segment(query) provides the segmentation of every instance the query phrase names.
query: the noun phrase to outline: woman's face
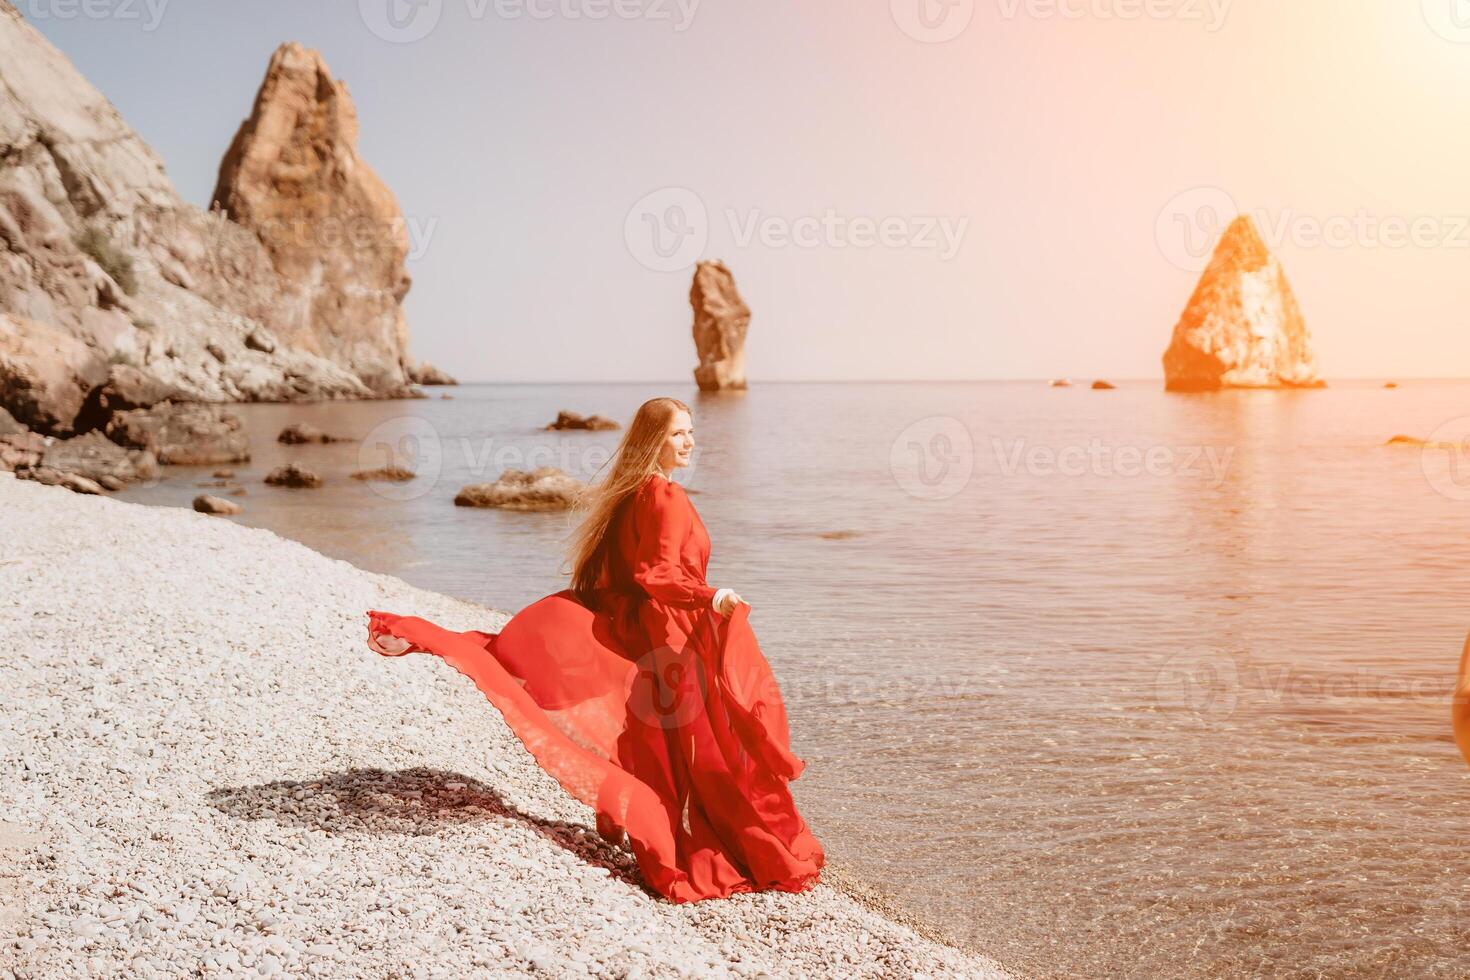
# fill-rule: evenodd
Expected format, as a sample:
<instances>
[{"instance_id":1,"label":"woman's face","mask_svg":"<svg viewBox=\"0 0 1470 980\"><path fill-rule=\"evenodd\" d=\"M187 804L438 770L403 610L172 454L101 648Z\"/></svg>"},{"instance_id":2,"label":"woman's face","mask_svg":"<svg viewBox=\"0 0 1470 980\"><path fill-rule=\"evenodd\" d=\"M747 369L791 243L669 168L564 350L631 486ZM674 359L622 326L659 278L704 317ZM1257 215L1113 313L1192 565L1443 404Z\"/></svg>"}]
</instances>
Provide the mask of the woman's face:
<instances>
[{"instance_id":1,"label":"woman's face","mask_svg":"<svg viewBox=\"0 0 1470 980\"><path fill-rule=\"evenodd\" d=\"M688 411L676 410L671 419L668 432L662 445L658 459L659 466L666 471L689 466L693 449L695 444L692 419Z\"/></svg>"}]
</instances>

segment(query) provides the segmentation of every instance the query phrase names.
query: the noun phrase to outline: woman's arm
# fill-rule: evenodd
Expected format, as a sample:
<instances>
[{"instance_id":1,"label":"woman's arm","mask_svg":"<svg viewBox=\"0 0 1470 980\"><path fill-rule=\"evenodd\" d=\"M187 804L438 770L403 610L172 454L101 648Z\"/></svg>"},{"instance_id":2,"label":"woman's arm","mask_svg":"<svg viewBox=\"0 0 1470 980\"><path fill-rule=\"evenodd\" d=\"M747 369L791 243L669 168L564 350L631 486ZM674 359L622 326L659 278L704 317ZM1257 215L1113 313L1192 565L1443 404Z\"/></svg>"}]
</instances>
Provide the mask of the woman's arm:
<instances>
[{"instance_id":1,"label":"woman's arm","mask_svg":"<svg viewBox=\"0 0 1470 980\"><path fill-rule=\"evenodd\" d=\"M716 591L685 569L680 559L681 549L693 526L692 506L684 496L683 491L670 481L656 479L641 493L636 503L637 552L632 563L632 577L653 599L678 608L711 608Z\"/></svg>"}]
</instances>

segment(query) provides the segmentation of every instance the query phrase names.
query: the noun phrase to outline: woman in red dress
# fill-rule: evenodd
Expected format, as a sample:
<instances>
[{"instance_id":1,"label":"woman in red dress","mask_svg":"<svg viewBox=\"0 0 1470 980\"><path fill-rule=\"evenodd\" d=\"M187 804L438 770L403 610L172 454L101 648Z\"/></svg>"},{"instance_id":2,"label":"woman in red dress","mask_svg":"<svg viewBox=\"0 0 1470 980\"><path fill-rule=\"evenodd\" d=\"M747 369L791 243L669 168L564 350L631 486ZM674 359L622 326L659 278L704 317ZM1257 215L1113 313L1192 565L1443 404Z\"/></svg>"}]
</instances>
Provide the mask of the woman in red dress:
<instances>
[{"instance_id":1,"label":"woman in red dress","mask_svg":"<svg viewBox=\"0 0 1470 980\"><path fill-rule=\"evenodd\" d=\"M749 605L729 589L715 589L706 583L710 538L686 493L669 475L689 463L694 441L690 409L671 397L643 403L617 449L607 478L587 491L587 516L574 537L572 587L539 600L517 613L498 634L448 631L422 619L370 611L369 646L387 656L423 651L437 655L475 682L534 757L568 792L596 810L598 832L612 841L625 835L649 886L676 903L766 889L801 891L816 883L824 853L798 813L787 785L804 766L790 751L787 719L779 690L748 621Z\"/></svg>"}]
</instances>

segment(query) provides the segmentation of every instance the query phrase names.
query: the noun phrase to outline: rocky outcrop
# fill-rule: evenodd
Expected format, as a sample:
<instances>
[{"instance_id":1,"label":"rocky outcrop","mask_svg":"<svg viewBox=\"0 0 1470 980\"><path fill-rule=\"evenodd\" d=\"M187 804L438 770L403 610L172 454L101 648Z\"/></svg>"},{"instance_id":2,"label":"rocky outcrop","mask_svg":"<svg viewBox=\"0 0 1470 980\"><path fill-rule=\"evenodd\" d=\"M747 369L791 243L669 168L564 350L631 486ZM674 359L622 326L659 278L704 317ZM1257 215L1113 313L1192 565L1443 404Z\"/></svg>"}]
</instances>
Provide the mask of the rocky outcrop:
<instances>
[{"instance_id":1,"label":"rocky outcrop","mask_svg":"<svg viewBox=\"0 0 1470 980\"><path fill-rule=\"evenodd\" d=\"M1281 265L1262 241L1251 217L1240 216L1228 227L1173 333L1172 342L1162 357L1167 391L1207 391L1230 388L1324 387L1310 345L1305 322Z\"/></svg>"},{"instance_id":2,"label":"rocky outcrop","mask_svg":"<svg viewBox=\"0 0 1470 980\"><path fill-rule=\"evenodd\" d=\"M172 465L213 465L248 461L250 457L249 445L237 416L210 405L164 403L151 409L122 412L114 415L107 425L106 435L119 445L151 451L160 463Z\"/></svg>"},{"instance_id":3,"label":"rocky outcrop","mask_svg":"<svg viewBox=\"0 0 1470 980\"><path fill-rule=\"evenodd\" d=\"M106 438L101 432L94 431L78 437L54 442L45 449L39 461L39 466L84 477L109 490L118 490L129 484L154 479L158 474L158 462L153 453L146 450L127 449Z\"/></svg>"},{"instance_id":4,"label":"rocky outcrop","mask_svg":"<svg viewBox=\"0 0 1470 980\"><path fill-rule=\"evenodd\" d=\"M436 386L458 386L458 381L446 372L427 362L419 362L418 364L411 366L408 373L410 381L414 384Z\"/></svg>"},{"instance_id":5,"label":"rocky outcrop","mask_svg":"<svg viewBox=\"0 0 1470 980\"><path fill-rule=\"evenodd\" d=\"M240 504L215 496L204 494L195 497L192 503L193 510L197 512L210 515L225 516L237 515L243 512L243 508Z\"/></svg>"},{"instance_id":6,"label":"rocky outcrop","mask_svg":"<svg viewBox=\"0 0 1470 980\"><path fill-rule=\"evenodd\" d=\"M221 164L213 201L232 221L258 234L284 287L271 321L280 340L293 347L326 357L348 369L378 394L399 394L408 384L407 329L402 303L412 281L406 271L407 227L395 197L357 153L358 123L355 107L344 83L334 79L319 53L293 43L282 45L273 55L250 116L242 125Z\"/></svg>"},{"instance_id":7,"label":"rocky outcrop","mask_svg":"<svg viewBox=\"0 0 1470 980\"><path fill-rule=\"evenodd\" d=\"M294 462L290 462L275 468L264 478L264 482L269 485L291 488L317 488L323 485L322 477L310 470L305 468Z\"/></svg>"},{"instance_id":8,"label":"rocky outcrop","mask_svg":"<svg viewBox=\"0 0 1470 980\"><path fill-rule=\"evenodd\" d=\"M690 292L690 302L694 313L693 332L699 363L693 371L699 389L706 391L746 388L744 345L752 313L738 293L732 274L721 261L702 261L697 265Z\"/></svg>"},{"instance_id":9,"label":"rocky outcrop","mask_svg":"<svg viewBox=\"0 0 1470 980\"><path fill-rule=\"evenodd\" d=\"M610 431L620 429L620 424L613 420L599 415L582 416L578 413L565 410L560 410L556 420L547 426L547 430L581 430Z\"/></svg>"},{"instance_id":10,"label":"rocky outcrop","mask_svg":"<svg viewBox=\"0 0 1470 980\"><path fill-rule=\"evenodd\" d=\"M511 469L503 472L495 483L470 485L461 489L454 502L458 506L530 511L565 510L575 505L584 487L581 482L558 468L548 466L529 472Z\"/></svg>"},{"instance_id":11,"label":"rocky outcrop","mask_svg":"<svg viewBox=\"0 0 1470 980\"><path fill-rule=\"evenodd\" d=\"M326 444L345 441L340 437L328 433L308 423L298 422L289 425L282 429L277 438L277 442L290 445L313 444Z\"/></svg>"},{"instance_id":12,"label":"rocky outcrop","mask_svg":"<svg viewBox=\"0 0 1470 980\"><path fill-rule=\"evenodd\" d=\"M0 315L0 404L40 431L62 435L103 424L107 410L95 393L111 366L127 365L137 373L128 384L167 388L170 398L200 401L296 401L404 394L405 331L398 302L407 287L397 244L360 250L326 247L320 262L284 261L271 242L276 226L256 220L248 226L187 204L178 195L158 158L64 56L23 20L9 0L0 0ZM270 193L245 179L248 172L283 187L309 190L310 213L328 220L377 199L362 188L381 187L343 146L355 125L345 91L334 83L324 96L341 138L290 146L333 154L318 172L282 159L263 172L258 139L247 142L256 149L225 164L241 178L230 200L254 218L261 212L241 205L252 187L267 200ZM57 339L50 357L34 358L33 338L42 329Z\"/></svg>"}]
</instances>

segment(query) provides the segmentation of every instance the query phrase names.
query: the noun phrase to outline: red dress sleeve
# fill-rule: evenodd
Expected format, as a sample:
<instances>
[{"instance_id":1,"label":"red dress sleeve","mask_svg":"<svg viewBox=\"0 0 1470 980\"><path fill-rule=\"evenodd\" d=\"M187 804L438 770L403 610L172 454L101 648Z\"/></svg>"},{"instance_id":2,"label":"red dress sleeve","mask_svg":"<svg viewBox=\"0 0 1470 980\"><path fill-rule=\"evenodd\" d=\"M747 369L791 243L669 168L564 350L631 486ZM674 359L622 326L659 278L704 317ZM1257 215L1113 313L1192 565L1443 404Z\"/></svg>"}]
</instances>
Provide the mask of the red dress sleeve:
<instances>
[{"instance_id":1,"label":"red dress sleeve","mask_svg":"<svg viewBox=\"0 0 1470 980\"><path fill-rule=\"evenodd\" d=\"M654 478L639 494L635 504L636 553L632 562L632 575L636 583L651 597L667 605L682 608L709 608L716 591L686 567L682 559L683 549L693 529L692 505L674 482Z\"/></svg>"}]
</instances>

